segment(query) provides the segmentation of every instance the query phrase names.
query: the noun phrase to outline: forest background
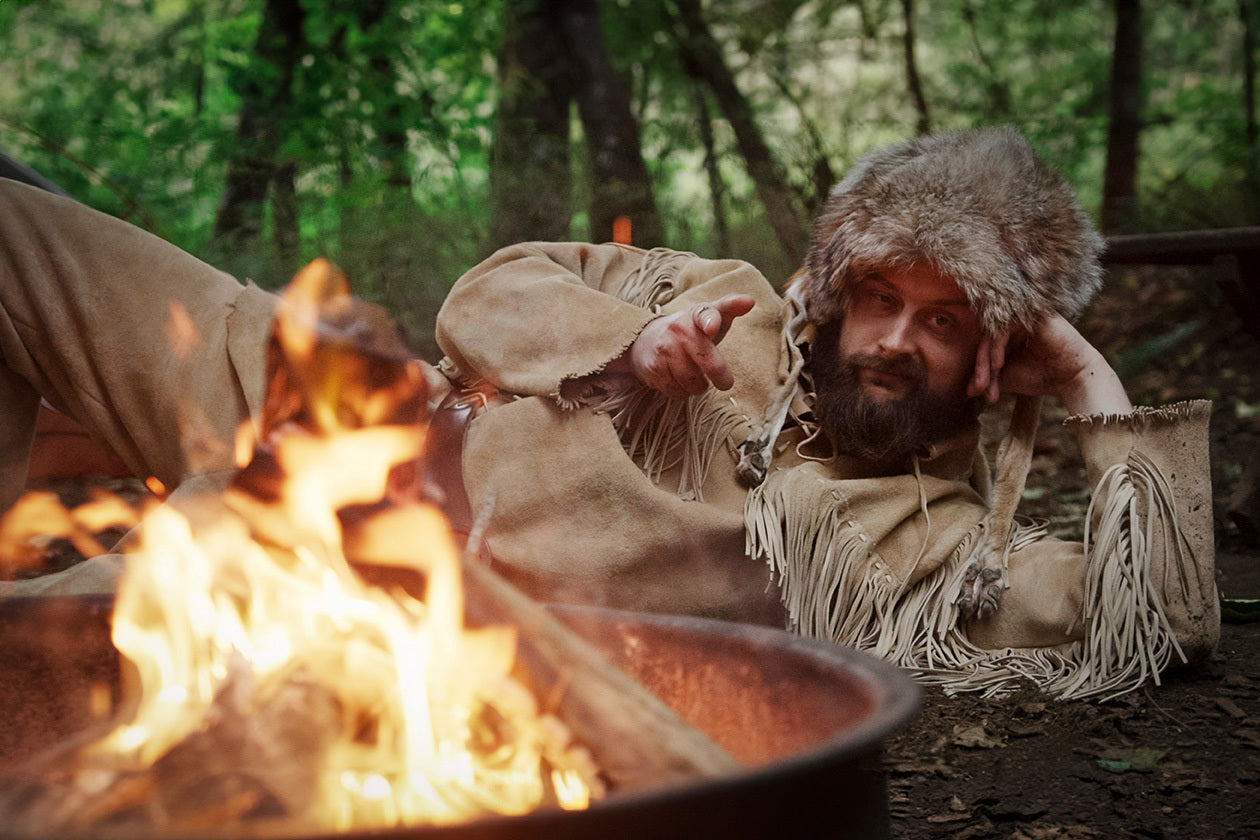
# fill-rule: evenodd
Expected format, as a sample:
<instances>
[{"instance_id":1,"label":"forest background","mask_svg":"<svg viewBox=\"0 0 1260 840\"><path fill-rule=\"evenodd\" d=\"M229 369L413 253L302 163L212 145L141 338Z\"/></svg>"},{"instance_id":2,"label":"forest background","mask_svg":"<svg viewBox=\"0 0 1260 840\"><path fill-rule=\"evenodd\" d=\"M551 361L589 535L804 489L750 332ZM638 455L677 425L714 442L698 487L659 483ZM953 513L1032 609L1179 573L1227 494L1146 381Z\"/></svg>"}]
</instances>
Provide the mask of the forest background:
<instances>
[{"instance_id":1,"label":"forest background","mask_svg":"<svg viewBox=\"0 0 1260 840\"><path fill-rule=\"evenodd\" d=\"M1020 127L1041 155L1075 184L1106 233L1255 225L1260 217L1260 166L1255 109L1257 0L721 0L0 0L0 148L97 209L137 224L235 275L275 288L315 256L326 256L347 271L358 294L386 305L409 331L418 352L433 358L432 319L445 293L461 273L501 244L530 239L611 240L616 217L629 218L634 243L750 260L778 283L799 266L814 209L853 162L877 146L930 131L1003 123Z\"/></svg>"}]
</instances>

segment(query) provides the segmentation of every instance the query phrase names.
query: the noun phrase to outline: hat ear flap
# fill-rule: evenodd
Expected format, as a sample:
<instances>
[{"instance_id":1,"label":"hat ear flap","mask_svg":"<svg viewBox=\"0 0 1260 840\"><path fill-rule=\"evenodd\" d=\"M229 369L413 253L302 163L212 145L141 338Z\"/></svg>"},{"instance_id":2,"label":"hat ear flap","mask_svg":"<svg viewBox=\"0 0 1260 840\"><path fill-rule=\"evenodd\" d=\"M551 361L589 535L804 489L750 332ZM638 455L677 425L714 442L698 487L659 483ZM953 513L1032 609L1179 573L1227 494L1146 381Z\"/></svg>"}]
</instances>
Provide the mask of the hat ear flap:
<instances>
[{"instance_id":1,"label":"hat ear flap","mask_svg":"<svg viewBox=\"0 0 1260 840\"><path fill-rule=\"evenodd\" d=\"M879 184L886 174L921 154L922 138L913 139L875 150L859 160L833 189L815 221L811 242L802 271L804 284L802 297L809 322L820 325L841 318L851 299L855 256L863 253L868 247L860 241L863 229L854 219L870 220L871 210L864 205L880 191Z\"/></svg>"},{"instance_id":2,"label":"hat ear flap","mask_svg":"<svg viewBox=\"0 0 1260 840\"><path fill-rule=\"evenodd\" d=\"M843 314L849 295L848 284L843 278L843 266L837 264L846 252L843 243L843 233L837 228L826 247L810 249L800 278L802 297L809 322L821 325L835 320Z\"/></svg>"}]
</instances>

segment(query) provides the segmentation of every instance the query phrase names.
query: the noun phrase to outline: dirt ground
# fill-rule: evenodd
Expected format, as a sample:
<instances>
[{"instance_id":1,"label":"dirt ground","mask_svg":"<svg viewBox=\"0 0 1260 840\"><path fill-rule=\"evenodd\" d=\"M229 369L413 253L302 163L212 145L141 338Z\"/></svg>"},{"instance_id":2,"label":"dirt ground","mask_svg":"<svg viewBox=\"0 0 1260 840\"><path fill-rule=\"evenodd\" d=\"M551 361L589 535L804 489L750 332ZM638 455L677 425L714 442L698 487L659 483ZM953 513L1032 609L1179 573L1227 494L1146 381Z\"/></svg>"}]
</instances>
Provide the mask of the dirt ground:
<instances>
[{"instance_id":1,"label":"dirt ground","mask_svg":"<svg viewBox=\"0 0 1260 840\"><path fill-rule=\"evenodd\" d=\"M1100 838L1260 838L1260 623L1226 623L1217 655L1203 667L1177 674L1112 702L1057 702L1031 694L993 701L926 690L923 709L914 722L889 742L887 760L895 838L1013 838L1017 840L1082 840ZM1082 321L1082 330L1120 368L1133 401L1150 405L1200 396L1214 400L1211 452L1215 500L1218 585L1224 599L1260 599L1260 550L1228 516L1230 501L1260 435L1260 348L1219 296L1211 272L1163 269L1112 273L1106 289ZM1048 517L1054 529L1071 537L1087 502L1074 441L1050 422L1043 429L1022 512Z\"/></svg>"}]
</instances>

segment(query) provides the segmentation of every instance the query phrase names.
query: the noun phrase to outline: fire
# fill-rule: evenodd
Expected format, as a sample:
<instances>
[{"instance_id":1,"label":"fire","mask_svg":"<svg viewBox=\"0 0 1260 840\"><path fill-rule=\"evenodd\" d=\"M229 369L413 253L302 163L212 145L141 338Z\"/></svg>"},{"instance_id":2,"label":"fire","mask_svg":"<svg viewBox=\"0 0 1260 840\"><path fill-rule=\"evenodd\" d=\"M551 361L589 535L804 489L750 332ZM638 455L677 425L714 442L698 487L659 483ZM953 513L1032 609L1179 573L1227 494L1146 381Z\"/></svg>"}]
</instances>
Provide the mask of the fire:
<instances>
[{"instance_id":1,"label":"fire","mask_svg":"<svg viewBox=\"0 0 1260 840\"><path fill-rule=\"evenodd\" d=\"M66 537L85 557L106 553L94 535L110 528L129 528L136 523L136 514L131 505L112 494L94 487L89 501L70 510L65 508L56 494L50 491L32 491L21 497L0 522L0 568L11 573L39 565L41 544L52 535Z\"/></svg>"},{"instance_id":2,"label":"fire","mask_svg":"<svg viewBox=\"0 0 1260 840\"><path fill-rule=\"evenodd\" d=\"M179 513L169 503L148 513L117 593L112 639L126 661L119 726L78 753L74 795L86 803L69 822L80 823L100 799L94 790L144 778L138 809L160 829L199 827L209 813L231 819L284 816L285 825L336 830L456 822L486 813L521 814L546 804L582 809L602 789L589 752L571 743L566 729L512 676L517 634L511 626L464 627L460 551L441 512L417 493L414 464L422 449L423 378L405 354L368 330L342 279L325 262L307 267L287 290L273 334L267 403L260 432L244 427L237 445L244 469L222 497L195 500ZM401 586L368 583L356 568L365 564L402 566L423 585L423 599Z\"/></svg>"}]
</instances>

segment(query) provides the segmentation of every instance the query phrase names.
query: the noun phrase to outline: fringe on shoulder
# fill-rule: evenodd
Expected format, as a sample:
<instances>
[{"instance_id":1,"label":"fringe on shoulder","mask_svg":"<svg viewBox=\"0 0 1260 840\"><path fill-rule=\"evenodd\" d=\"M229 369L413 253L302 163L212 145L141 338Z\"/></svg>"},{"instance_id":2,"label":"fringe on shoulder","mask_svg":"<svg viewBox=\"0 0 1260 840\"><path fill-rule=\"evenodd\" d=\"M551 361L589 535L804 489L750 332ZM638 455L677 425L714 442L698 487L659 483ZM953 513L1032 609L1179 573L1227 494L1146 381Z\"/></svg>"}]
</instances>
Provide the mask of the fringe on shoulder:
<instances>
[{"instance_id":1,"label":"fringe on shoulder","mask_svg":"<svg viewBox=\"0 0 1260 840\"><path fill-rule=\"evenodd\" d=\"M899 588L859 524L849 517L846 501L833 484L801 470L777 471L749 495L745 511L748 554L766 559L781 588L791 628L806 635L869 650L913 671L921 681L942 686L948 692L981 692L986 696L999 696L1029 685L1060 699L1119 696L1155 679L1176 657L1185 660L1164 611L1161 594L1172 582L1152 580L1152 550L1161 550L1166 579L1172 569L1180 570L1182 591L1189 592L1185 569L1196 568L1178 524L1170 487L1156 465L1136 452L1127 464L1112 466L1096 488L1088 516L1094 527L1086 533L1086 578L1082 641L1050 648L985 650L969 642L959 624L955 598L973 552L983 544L981 526L975 527L942 565L912 586ZM1022 525L1012 530L1009 547L1012 552L1045 535L1043 529Z\"/></svg>"},{"instance_id":2,"label":"fringe on shoulder","mask_svg":"<svg viewBox=\"0 0 1260 840\"><path fill-rule=\"evenodd\" d=\"M626 277L616 295L621 300L658 313L660 307L672 300L675 295L675 278L687 262L697 259L696 254L663 248L654 248L646 253L639 268Z\"/></svg>"},{"instance_id":3,"label":"fringe on shoulder","mask_svg":"<svg viewBox=\"0 0 1260 840\"><path fill-rule=\"evenodd\" d=\"M585 407L609 415L627 453L656 484L663 474L681 466L677 495L686 500L703 501L702 487L714 457L736 431L750 422L727 396L712 389L686 400L672 399L652 389L635 385L612 387L594 374L567 381L555 396L562 408ZM657 248L647 252L640 267L628 276L616 293L619 299L656 313L676 296L675 278L688 262L697 258L693 253Z\"/></svg>"},{"instance_id":4,"label":"fringe on shoulder","mask_svg":"<svg viewBox=\"0 0 1260 840\"><path fill-rule=\"evenodd\" d=\"M655 248L645 253L639 267L624 278L619 288L611 290L618 299L657 314L661 308L676 296L675 279L686 263L697 258L695 254L664 248ZM593 370L565 377L550 396L562 409L573 410L587 406L596 407L609 402L622 400L625 394L609 393L609 384L603 380L604 364ZM624 352L636 340L636 336L628 336L620 351Z\"/></svg>"},{"instance_id":5,"label":"fringe on shoulder","mask_svg":"<svg viewBox=\"0 0 1260 840\"><path fill-rule=\"evenodd\" d=\"M712 389L685 400L672 399L649 388L637 387L607 394L602 401L592 406L595 410L608 414L627 453L654 483L659 483L663 474L681 466L677 494L681 499L704 502L702 488L714 457L740 428L747 426L748 420L725 395Z\"/></svg>"}]
</instances>

